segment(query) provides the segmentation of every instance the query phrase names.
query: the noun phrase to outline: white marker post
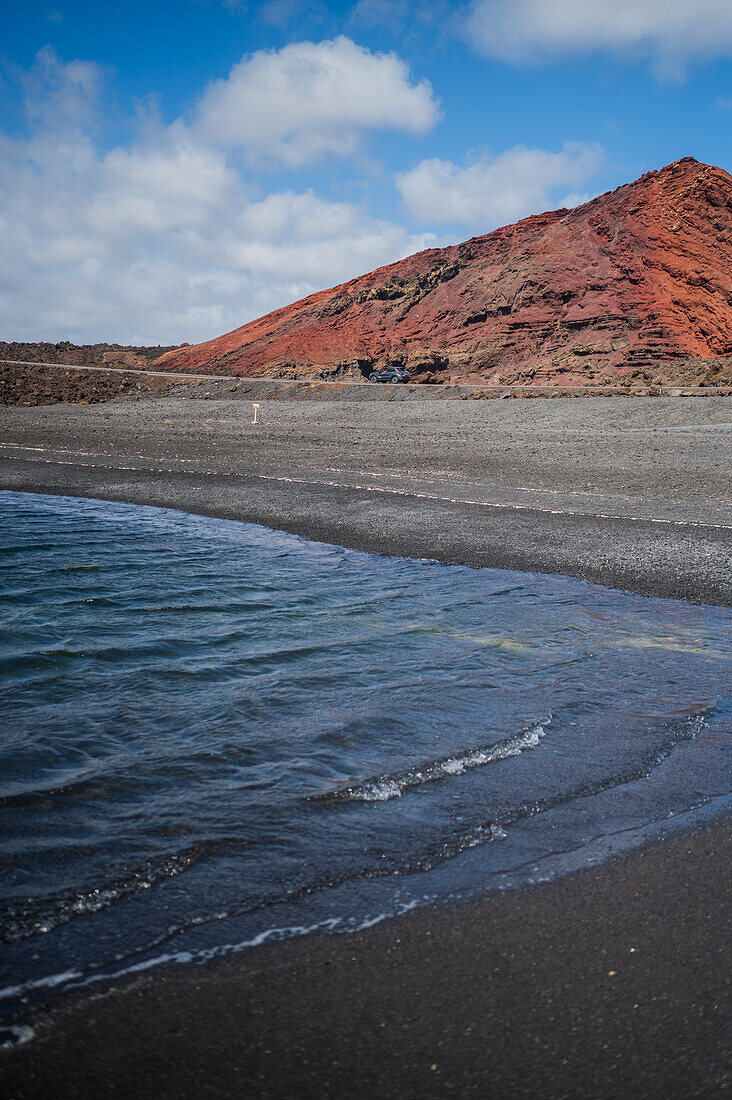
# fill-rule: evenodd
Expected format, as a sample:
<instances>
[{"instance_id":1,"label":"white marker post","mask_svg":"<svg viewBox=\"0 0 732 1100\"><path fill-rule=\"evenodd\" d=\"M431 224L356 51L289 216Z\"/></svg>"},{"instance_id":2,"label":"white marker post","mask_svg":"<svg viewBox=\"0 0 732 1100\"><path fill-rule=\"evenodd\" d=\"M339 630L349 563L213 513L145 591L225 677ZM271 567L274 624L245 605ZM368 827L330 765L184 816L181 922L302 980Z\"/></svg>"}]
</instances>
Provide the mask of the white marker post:
<instances>
[{"instance_id":1,"label":"white marker post","mask_svg":"<svg viewBox=\"0 0 732 1100\"><path fill-rule=\"evenodd\" d=\"M259 408L260 407L258 403L252 403L252 406L254 410L254 418L252 422L252 424L257 424L257 412Z\"/></svg>"}]
</instances>

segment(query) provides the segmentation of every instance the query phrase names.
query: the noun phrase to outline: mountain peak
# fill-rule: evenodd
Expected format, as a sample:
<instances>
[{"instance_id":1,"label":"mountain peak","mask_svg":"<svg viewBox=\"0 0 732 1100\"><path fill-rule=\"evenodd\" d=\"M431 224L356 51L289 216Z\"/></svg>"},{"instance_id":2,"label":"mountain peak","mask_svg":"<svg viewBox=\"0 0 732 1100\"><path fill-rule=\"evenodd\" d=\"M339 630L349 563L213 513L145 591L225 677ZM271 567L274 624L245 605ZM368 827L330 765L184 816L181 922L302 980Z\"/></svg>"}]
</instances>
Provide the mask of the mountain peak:
<instances>
[{"instance_id":1,"label":"mountain peak","mask_svg":"<svg viewBox=\"0 0 732 1100\"><path fill-rule=\"evenodd\" d=\"M347 371L355 376L387 361L405 361L416 380L578 382L652 373L659 365L687 358L708 359L732 353L732 178L725 170L685 157L573 209L539 214L448 248L427 250L275 311L217 339L169 353L158 362L163 368L284 377L337 377Z\"/></svg>"}]
</instances>

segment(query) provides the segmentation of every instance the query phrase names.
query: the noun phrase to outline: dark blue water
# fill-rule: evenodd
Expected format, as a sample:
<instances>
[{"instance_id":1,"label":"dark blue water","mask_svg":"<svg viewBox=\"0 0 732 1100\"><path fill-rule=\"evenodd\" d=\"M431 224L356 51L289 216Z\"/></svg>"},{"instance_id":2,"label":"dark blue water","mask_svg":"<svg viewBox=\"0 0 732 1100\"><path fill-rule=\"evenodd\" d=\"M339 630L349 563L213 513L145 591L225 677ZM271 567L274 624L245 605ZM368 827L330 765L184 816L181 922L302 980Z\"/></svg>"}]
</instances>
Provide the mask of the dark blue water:
<instances>
[{"instance_id":1,"label":"dark blue water","mask_svg":"<svg viewBox=\"0 0 732 1100\"><path fill-rule=\"evenodd\" d=\"M552 877L662 833L730 811L729 611L624 594L564 578L383 559L249 526L158 509L3 492L0 496L0 769L2 1009L38 990L64 988L161 962L194 961L316 927L345 931L426 902L460 898Z\"/></svg>"}]
</instances>

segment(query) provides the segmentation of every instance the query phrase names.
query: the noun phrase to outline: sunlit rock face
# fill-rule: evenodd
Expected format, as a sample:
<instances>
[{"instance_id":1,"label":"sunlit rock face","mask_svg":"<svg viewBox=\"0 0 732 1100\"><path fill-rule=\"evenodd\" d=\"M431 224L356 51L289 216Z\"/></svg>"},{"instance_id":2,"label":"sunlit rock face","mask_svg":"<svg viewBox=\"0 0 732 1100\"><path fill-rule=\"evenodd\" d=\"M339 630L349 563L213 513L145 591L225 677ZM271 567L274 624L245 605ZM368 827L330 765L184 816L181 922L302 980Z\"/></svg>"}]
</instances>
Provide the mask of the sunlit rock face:
<instances>
[{"instance_id":1,"label":"sunlit rock face","mask_svg":"<svg viewBox=\"0 0 732 1100\"><path fill-rule=\"evenodd\" d=\"M719 358L732 355L732 177L723 170L685 158L573 209L544 213L448 248L427 250L282 308L216 339L167 353L158 363L172 369L283 377L357 377L388 361L405 361L416 381L551 382L600 382L639 378L659 382L728 382L729 366Z\"/></svg>"}]
</instances>

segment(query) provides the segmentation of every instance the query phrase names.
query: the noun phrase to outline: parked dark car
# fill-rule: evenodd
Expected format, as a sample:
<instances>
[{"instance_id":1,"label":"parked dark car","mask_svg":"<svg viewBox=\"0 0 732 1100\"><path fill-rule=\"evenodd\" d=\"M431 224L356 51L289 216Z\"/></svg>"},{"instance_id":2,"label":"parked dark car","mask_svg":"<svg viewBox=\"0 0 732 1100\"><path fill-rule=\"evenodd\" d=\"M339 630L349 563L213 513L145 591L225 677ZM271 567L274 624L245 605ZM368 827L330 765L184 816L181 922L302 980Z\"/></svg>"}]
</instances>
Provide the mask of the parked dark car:
<instances>
[{"instance_id":1,"label":"parked dark car","mask_svg":"<svg viewBox=\"0 0 732 1100\"><path fill-rule=\"evenodd\" d=\"M401 382L407 382L411 379L407 368L391 365L385 367L380 370L373 371L369 376L369 382L388 382L393 384L397 384Z\"/></svg>"}]
</instances>

